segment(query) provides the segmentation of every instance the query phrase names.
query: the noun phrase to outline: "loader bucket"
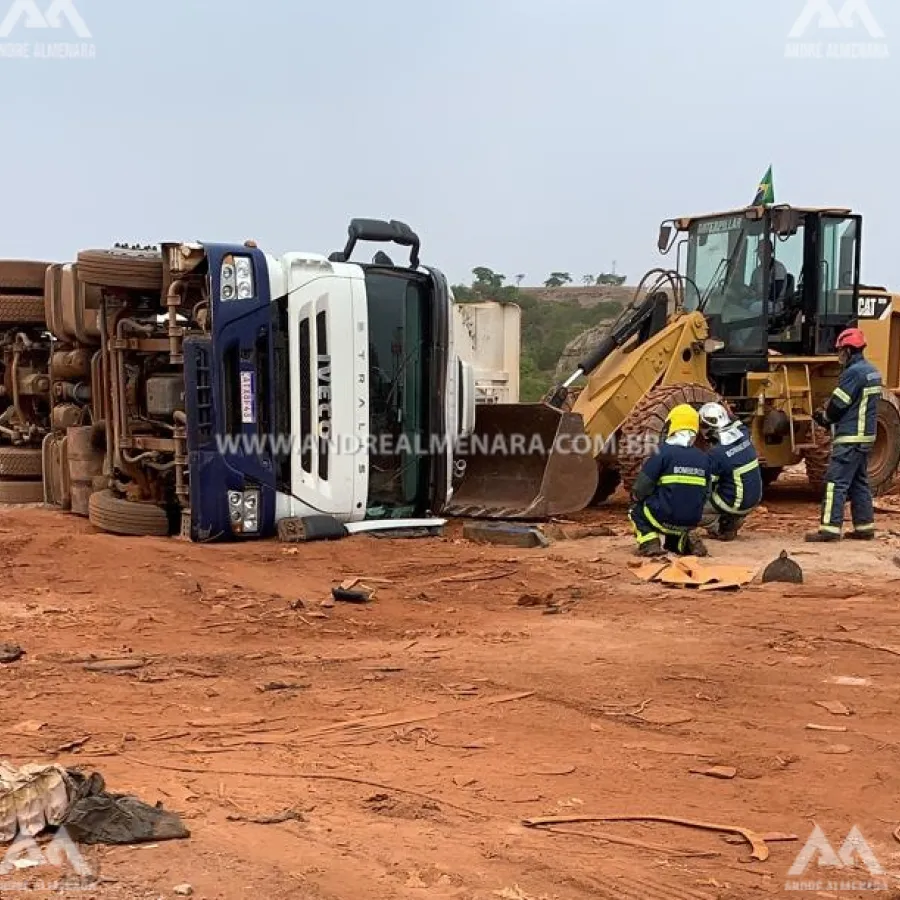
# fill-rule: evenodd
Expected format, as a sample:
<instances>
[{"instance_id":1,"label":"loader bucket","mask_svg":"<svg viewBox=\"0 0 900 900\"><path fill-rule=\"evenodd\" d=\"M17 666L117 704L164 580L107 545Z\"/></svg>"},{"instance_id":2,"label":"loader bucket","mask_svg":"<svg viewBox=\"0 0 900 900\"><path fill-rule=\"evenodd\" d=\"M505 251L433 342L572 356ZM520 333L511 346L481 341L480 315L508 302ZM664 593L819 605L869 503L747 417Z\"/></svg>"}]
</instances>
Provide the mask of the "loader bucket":
<instances>
[{"instance_id":1,"label":"loader bucket","mask_svg":"<svg viewBox=\"0 0 900 900\"><path fill-rule=\"evenodd\" d=\"M466 464L465 473L445 511L446 515L477 518L540 519L577 512L588 506L597 488L598 472L590 441L585 433L581 415L560 411L544 403L534 404L481 404L477 406L473 435L462 443L460 457Z\"/></svg>"}]
</instances>

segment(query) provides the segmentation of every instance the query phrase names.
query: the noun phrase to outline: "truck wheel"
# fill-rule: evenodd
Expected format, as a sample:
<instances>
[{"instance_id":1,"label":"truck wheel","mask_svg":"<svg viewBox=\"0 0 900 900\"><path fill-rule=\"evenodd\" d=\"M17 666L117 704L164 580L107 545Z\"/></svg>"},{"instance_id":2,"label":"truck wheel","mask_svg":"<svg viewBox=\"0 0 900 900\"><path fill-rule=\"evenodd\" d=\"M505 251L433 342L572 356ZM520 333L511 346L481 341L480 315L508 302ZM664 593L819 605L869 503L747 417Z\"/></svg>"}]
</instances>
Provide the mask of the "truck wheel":
<instances>
[{"instance_id":1,"label":"truck wheel","mask_svg":"<svg viewBox=\"0 0 900 900\"><path fill-rule=\"evenodd\" d=\"M45 273L50 264L46 262L32 261L4 260L0 262L0 288L8 290L35 291L43 292L45 281Z\"/></svg>"},{"instance_id":2,"label":"truck wheel","mask_svg":"<svg viewBox=\"0 0 900 900\"><path fill-rule=\"evenodd\" d=\"M0 478L41 478L43 473L42 454L41 449L25 448L14 448L2 447L0 451Z\"/></svg>"},{"instance_id":3,"label":"truck wheel","mask_svg":"<svg viewBox=\"0 0 900 900\"><path fill-rule=\"evenodd\" d=\"M652 390L635 405L619 431L618 458L623 487L630 494L631 488L645 461L652 452L663 432L667 415L677 405L688 404L697 408L708 402L720 402L727 407L723 400L707 386L696 384L685 384L662 387Z\"/></svg>"},{"instance_id":4,"label":"truck wheel","mask_svg":"<svg viewBox=\"0 0 900 900\"><path fill-rule=\"evenodd\" d=\"M88 250L79 252L77 256L77 270L79 279L83 283L100 287L155 291L161 291L163 283L163 266L161 253L156 251L117 248L109 250Z\"/></svg>"},{"instance_id":5,"label":"truck wheel","mask_svg":"<svg viewBox=\"0 0 900 900\"><path fill-rule=\"evenodd\" d=\"M619 470L604 463L598 463L598 486L590 505L597 506L603 503L607 500L614 494L621 483L622 479Z\"/></svg>"},{"instance_id":6,"label":"truck wheel","mask_svg":"<svg viewBox=\"0 0 900 900\"><path fill-rule=\"evenodd\" d=\"M42 481L0 481L0 504L20 504L43 503L44 499L43 485Z\"/></svg>"},{"instance_id":7,"label":"truck wheel","mask_svg":"<svg viewBox=\"0 0 900 900\"><path fill-rule=\"evenodd\" d=\"M45 309L43 297L37 297L14 295L0 295L0 324L9 325L45 325Z\"/></svg>"},{"instance_id":8,"label":"truck wheel","mask_svg":"<svg viewBox=\"0 0 900 900\"><path fill-rule=\"evenodd\" d=\"M92 493L89 502L89 522L99 529L112 533L133 536L169 536L169 521L165 510L155 504L128 500L117 497L109 490Z\"/></svg>"}]
</instances>

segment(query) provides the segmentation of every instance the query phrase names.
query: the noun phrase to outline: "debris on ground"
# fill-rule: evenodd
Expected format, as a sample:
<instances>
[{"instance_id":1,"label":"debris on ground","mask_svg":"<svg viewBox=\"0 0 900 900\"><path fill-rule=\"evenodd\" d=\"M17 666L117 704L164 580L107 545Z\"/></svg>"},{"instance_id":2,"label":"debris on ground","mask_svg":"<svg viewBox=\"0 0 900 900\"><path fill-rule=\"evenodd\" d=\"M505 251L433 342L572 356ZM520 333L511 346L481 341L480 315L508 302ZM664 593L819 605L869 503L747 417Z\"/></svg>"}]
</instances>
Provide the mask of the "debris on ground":
<instances>
[{"instance_id":1,"label":"debris on ground","mask_svg":"<svg viewBox=\"0 0 900 900\"><path fill-rule=\"evenodd\" d=\"M14 644L0 643L0 664L9 664L17 661L25 655L25 651L20 647Z\"/></svg>"},{"instance_id":2,"label":"debris on ground","mask_svg":"<svg viewBox=\"0 0 900 900\"><path fill-rule=\"evenodd\" d=\"M463 529L463 538L476 543L485 543L524 548L548 547L550 543L539 528L520 524L502 523L479 523L466 523Z\"/></svg>"},{"instance_id":3,"label":"debris on ground","mask_svg":"<svg viewBox=\"0 0 900 900\"><path fill-rule=\"evenodd\" d=\"M709 768L697 769L690 769L690 774L696 774L718 779L727 780L733 779L736 775L737 771L734 767L726 766L714 766Z\"/></svg>"},{"instance_id":4,"label":"debris on ground","mask_svg":"<svg viewBox=\"0 0 900 900\"><path fill-rule=\"evenodd\" d=\"M649 561L634 561L629 563L632 573L639 579L649 582L658 582L665 585L696 588L700 590L714 590L737 589L751 582L754 575L753 570L742 566L732 566L703 562L695 557L683 557L673 560L666 557L659 560Z\"/></svg>"},{"instance_id":5,"label":"debris on ground","mask_svg":"<svg viewBox=\"0 0 900 900\"><path fill-rule=\"evenodd\" d=\"M769 564L763 572L762 583L780 582L798 584L803 584L803 573L801 567L789 557L786 550L782 550L778 558Z\"/></svg>"},{"instance_id":6,"label":"debris on ground","mask_svg":"<svg viewBox=\"0 0 900 900\"><path fill-rule=\"evenodd\" d=\"M194 892L193 887L189 884L185 883L185 884L178 885L173 888L173 893L178 896L192 896Z\"/></svg>"},{"instance_id":7,"label":"debris on ground","mask_svg":"<svg viewBox=\"0 0 900 900\"><path fill-rule=\"evenodd\" d=\"M539 528L545 537L554 541L570 541L601 537L615 537L615 532L607 525L595 525L587 526L553 523L549 523Z\"/></svg>"},{"instance_id":8,"label":"debris on ground","mask_svg":"<svg viewBox=\"0 0 900 900\"><path fill-rule=\"evenodd\" d=\"M159 806L151 806L131 796L109 793L99 772L87 776L77 770L54 765L29 764L17 769L5 762L0 762L0 841L7 843L14 841L18 836L35 837L47 829L64 826L73 841L85 844L129 844L186 838L191 835L176 815Z\"/></svg>"}]
</instances>

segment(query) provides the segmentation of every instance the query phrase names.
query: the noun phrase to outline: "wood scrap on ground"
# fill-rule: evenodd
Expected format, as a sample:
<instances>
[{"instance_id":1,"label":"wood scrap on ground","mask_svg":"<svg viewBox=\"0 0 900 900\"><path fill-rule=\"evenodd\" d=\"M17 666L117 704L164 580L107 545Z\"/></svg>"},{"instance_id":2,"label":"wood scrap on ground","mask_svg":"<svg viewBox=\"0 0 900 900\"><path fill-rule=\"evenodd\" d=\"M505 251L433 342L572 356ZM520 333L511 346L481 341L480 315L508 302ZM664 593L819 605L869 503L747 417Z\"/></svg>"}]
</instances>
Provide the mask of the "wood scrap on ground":
<instances>
[{"instance_id":1,"label":"wood scrap on ground","mask_svg":"<svg viewBox=\"0 0 900 900\"><path fill-rule=\"evenodd\" d=\"M751 857L763 862L769 858L769 851L763 835L738 826L720 825L682 818L656 815L596 816L587 815L555 816L536 817L523 820L525 827L540 828L550 825L596 822L655 822L673 824L703 830L740 835L749 843L752 849Z\"/></svg>"}]
</instances>

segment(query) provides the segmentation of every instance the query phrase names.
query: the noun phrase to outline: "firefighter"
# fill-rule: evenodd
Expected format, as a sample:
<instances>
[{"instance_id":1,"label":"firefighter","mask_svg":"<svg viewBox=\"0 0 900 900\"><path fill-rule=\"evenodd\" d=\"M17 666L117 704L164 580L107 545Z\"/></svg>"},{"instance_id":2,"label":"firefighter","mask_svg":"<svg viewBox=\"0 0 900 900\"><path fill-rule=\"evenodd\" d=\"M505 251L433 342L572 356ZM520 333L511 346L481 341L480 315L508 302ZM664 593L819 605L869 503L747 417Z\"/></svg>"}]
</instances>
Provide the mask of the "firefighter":
<instances>
[{"instance_id":1,"label":"firefighter","mask_svg":"<svg viewBox=\"0 0 900 900\"><path fill-rule=\"evenodd\" d=\"M812 417L819 426L832 429L832 450L825 481L825 492L819 530L806 536L808 542L824 542L839 541L842 536L845 502L850 501L853 529L846 537L861 540L869 540L875 537L874 506L868 479L868 461L876 436L877 405L883 382L879 370L864 358L865 338L859 328L848 328L838 336L836 347L842 369L842 373L825 409L817 409Z\"/></svg>"},{"instance_id":2,"label":"firefighter","mask_svg":"<svg viewBox=\"0 0 900 900\"><path fill-rule=\"evenodd\" d=\"M662 446L647 459L632 488L633 504L628 514L634 527L637 543L637 554L641 556L658 556L670 551L683 555L707 556L708 552L700 539L690 533L701 524L710 483L710 460L706 453L694 446L700 428L698 412L687 404L674 407L666 418L666 438Z\"/></svg>"},{"instance_id":3,"label":"firefighter","mask_svg":"<svg viewBox=\"0 0 900 900\"><path fill-rule=\"evenodd\" d=\"M723 541L733 541L749 513L762 502L763 490L762 475L759 460L748 429L739 420L733 419L721 403L711 402L700 408L699 415L701 432L710 446L709 455L711 463L711 491L704 521L711 537Z\"/></svg>"}]
</instances>

